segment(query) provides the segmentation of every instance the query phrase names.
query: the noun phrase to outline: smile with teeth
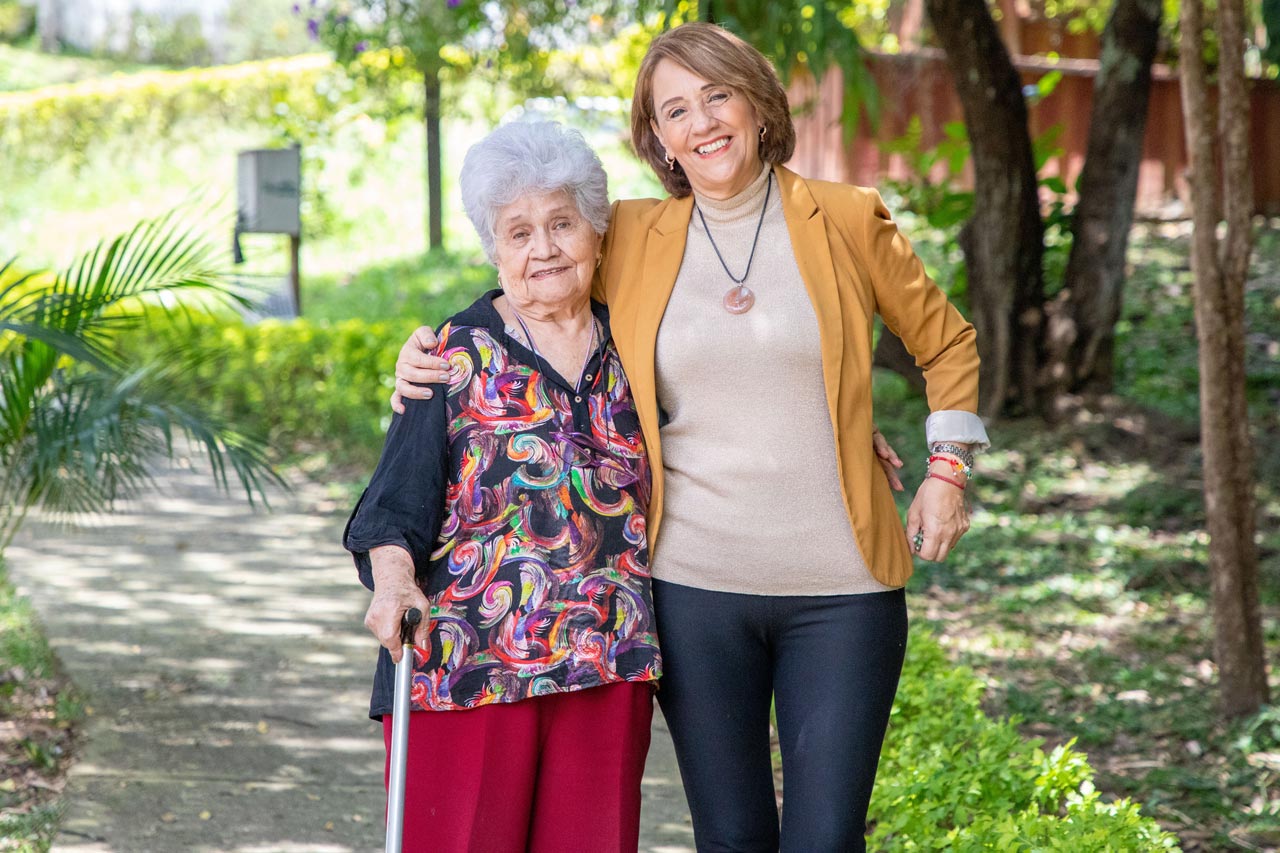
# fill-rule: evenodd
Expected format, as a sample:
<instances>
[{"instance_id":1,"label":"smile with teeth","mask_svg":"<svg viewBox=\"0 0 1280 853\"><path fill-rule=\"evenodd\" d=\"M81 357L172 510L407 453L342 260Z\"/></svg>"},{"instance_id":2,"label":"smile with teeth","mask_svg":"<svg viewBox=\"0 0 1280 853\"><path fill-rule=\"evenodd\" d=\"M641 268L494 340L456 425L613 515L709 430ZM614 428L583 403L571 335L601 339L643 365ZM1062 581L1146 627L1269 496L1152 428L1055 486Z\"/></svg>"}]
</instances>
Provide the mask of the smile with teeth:
<instances>
[{"instance_id":1,"label":"smile with teeth","mask_svg":"<svg viewBox=\"0 0 1280 853\"><path fill-rule=\"evenodd\" d=\"M701 155L707 155L720 150L729 144L729 137L722 137L714 141L697 147L694 150Z\"/></svg>"},{"instance_id":2,"label":"smile with teeth","mask_svg":"<svg viewBox=\"0 0 1280 853\"><path fill-rule=\"evenodd\" d=\"M538 279L556 275L570 269L566 266L565 266L534 272L531 278Z\"/></svg>"}]
</instances>

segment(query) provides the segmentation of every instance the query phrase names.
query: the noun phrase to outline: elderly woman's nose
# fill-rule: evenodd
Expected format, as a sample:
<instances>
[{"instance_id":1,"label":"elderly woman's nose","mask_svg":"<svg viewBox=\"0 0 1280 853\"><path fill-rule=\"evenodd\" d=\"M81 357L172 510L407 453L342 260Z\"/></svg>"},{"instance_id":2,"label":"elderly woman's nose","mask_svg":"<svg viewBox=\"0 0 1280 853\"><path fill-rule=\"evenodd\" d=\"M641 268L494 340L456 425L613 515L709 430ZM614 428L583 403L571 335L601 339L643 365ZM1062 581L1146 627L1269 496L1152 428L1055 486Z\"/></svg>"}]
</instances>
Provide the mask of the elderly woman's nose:
<instances>
[{"instance_id":1,"label":"elderly woman's nose","mask_svg":"<svg viewBox=\"0 0 1280 853\"><path fill-rule=\"evenodd\" d=\"M539 257L549 257L553 256L559 252L559 247L550 230L548 229L539 228L534 231L531 242L531 248L534 254Z\"/></svg>"}]
</instances>

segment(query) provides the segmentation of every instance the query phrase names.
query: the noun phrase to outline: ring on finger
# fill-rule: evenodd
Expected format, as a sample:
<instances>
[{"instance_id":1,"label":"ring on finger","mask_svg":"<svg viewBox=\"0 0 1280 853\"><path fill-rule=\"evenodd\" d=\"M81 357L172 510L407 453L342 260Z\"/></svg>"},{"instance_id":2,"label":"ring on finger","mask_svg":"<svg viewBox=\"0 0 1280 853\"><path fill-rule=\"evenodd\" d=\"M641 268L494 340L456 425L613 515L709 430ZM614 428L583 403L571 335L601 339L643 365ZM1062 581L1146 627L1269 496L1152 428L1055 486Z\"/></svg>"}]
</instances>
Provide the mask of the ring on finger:
<instances>
[{"instance_id":1,"label":"ring on finger","mask_svg":"<svg viewBox=\"0 0 1280 853\"><path fill-rule=\"evenodd\" d=\"M924 539L924 531L919 529L913 538L912 542L917 553L921 550Z\"/></svg>"}]
</instances>

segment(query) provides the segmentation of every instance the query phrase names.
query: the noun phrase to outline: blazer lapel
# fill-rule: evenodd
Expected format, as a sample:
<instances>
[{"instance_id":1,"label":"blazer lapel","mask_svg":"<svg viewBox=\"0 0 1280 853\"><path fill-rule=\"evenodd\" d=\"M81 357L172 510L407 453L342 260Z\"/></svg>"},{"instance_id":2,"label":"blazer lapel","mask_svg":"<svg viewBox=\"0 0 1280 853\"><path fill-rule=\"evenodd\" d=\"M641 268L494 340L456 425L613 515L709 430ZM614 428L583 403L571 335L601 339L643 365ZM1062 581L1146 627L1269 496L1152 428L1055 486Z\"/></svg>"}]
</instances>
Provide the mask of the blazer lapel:
<instances>
[{"instance_id":1,"label":"blazer lapel","mask_svg":"<svg viewBox=\"0 0 1280 853\"><path fill-rule=\"evenodd\" d=\"M682 262L693 203L692 195L681 199L670 199L662 208L648 231L640 274L636 279L642 292L636 312L635 329L636 353L649 353L649 358L640 360L649 387L656 388L654 358L657 332L675 283Z\"/></svg>"},{"instance_id":2,"label":"blazer lapel","mask_svg":"<svg viewBox=\"0 0 1280 853\"><path fill-rule=\"evenodd\" d=\"M779 183L785 218L798 267L814 308L819 326L824 383L833 424L838 423L839 399L845 346L844 325L835 269L830 248L825 216L817 204L804 179L784 167L774 168Z\"/></svg>"}]
</instances>

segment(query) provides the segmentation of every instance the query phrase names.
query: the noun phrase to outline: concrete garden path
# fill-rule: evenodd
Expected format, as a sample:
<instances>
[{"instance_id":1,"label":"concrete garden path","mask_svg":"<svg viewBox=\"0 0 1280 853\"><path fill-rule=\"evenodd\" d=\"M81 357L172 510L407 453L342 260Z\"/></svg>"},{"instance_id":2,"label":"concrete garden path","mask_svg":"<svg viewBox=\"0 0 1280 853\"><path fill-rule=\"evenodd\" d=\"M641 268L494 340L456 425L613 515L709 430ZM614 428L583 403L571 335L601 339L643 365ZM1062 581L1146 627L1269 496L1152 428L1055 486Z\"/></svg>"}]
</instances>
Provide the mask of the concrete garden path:
<instances>
[{"instance_id":1,"label":"concrete garden path","mask_svg":"<svg viewBox=\"0 0 1280 853\"><path fill-rule=\"evenodd\" d=\"M54 850L72 853L340 853L382 850L383 752L380 728L365 718L374 647L361 622L367 599L338 540L347 510L310 485L274 498L272 512L252 511L241 497L220 494L199 462L163 473L156 493L78 528L60 529L33 519L5 554L13 581L39 612L54 648L91 709L65 795L67 814ZM654 853L692 851L692 835L668 736L658 716L645 776L641 850Z\"/></svg>"}]
</instances>

